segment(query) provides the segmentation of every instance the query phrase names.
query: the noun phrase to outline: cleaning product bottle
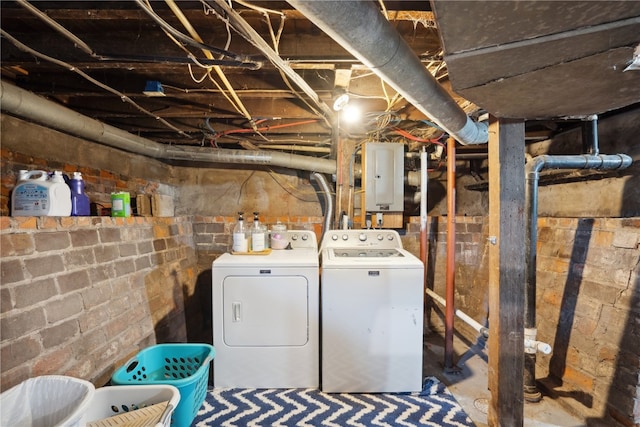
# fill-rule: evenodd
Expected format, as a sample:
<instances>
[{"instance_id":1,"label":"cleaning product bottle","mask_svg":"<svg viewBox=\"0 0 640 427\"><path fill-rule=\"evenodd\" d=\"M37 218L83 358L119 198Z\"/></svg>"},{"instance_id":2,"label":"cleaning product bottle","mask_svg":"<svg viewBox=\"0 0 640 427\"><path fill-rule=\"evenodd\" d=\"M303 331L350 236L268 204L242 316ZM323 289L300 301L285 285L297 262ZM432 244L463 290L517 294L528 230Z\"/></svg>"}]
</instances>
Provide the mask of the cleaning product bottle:
<instances>
[{"instance_id":1,"label":"cleaning product bottle","mask_svg":"<svg viewBox=\"0 0 640 427\"><path fill-rule=\"evenodd\" d=\"M251 229L251 252L260 252L264 251L267 247L266 237L267 237L266 227L260 224L259 219L259 213L254 211L254 223Z\"/></svg>"},{"instance_id":2,"label":"cleaning product bottle","mask_svg":"<svg viewBox=\"0 0 640 427\"><path fill-rule=\"evenodd\" d=\"M39 216L46 215L49 208L49 198L48 194L49 190L48 176L46 171L38 170L30 171L24 170L20 170L16 186L13 190L11 200L11 211L12 216Z\"/></svg>"},{"instance_id":3,"label":"cleaning product bottle","mask_svg":"<svg viewBox=\"0 0 640 427\"><path fill-rule=\"evenodd\" d=\"M71 216L90 216L90 202L88 197L85 193L85 184L81 172L74 172L72 177L69 181L69 186L71 190L71 197L72 205Z\"/></svg>"},{"instance_id":4,"label":"cleaning product bottle","mask_svg":"<svg viewBox=\"0 0 640 427\"><path fill-rule=\"evenodd\" d=\"M71 195L71 191L65 180L61 171L55 171L53 175L49 179L50 183L49 192L50 207L49 212L45 215L52 216L70 216L72 208Z\"/></svg>"},{"instance_id":5,"label":"cleaning product bottle","mask_svg":"<svg viewBox=\"0 0 640 427\"><path fill-rule=\"evenodd\" d=\"M248 227L245 226L243 216L243 212L238 212L239 216L238 221L235 226L233 232L233 238L232 251L235 252L245 252L245 253L249 251L249 244Z\"/></svg>"},{"instance_id":6,"label":"cleaning product bottle","mask_svg":"<svg viewBox=\"0 0 640 427\"><path fill-rule=\"evenodd\" d=\"M18 182L12 193L12 216L69 216L71 211L71 201L70 190L65 181L61 171L56 171L50 179L46 171L38 170L31 171L21 170L19 174Z\"/></svg>"}]
</instances>

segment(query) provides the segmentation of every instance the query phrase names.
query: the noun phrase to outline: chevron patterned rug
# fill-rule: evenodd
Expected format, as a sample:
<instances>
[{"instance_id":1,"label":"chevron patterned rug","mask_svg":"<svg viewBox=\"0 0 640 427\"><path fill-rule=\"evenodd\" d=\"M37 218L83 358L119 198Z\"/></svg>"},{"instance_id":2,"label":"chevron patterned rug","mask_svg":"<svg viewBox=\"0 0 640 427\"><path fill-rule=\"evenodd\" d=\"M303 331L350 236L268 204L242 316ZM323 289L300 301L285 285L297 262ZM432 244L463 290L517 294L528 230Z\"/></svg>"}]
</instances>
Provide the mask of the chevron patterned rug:
<instances>
[{"instance_id":1,"label":"chevron patterned rug","mask_svg":"<svg viewBox=\"0 0 640 427\"><path fill-rule=\"evenodd\" d=\"M220 426L225 427L315 426L343 427L348 426L362 427L379 426L393 427L398 426L414 427L419 426L444 427L442 426L469 427L475 426L447 388L434 377L427 377L422 392L416 393L348 394L324 393L316 389L262 389L214 388L209 390L205 400L192 425L196 427Z\"/></svg>"}]
</instances>

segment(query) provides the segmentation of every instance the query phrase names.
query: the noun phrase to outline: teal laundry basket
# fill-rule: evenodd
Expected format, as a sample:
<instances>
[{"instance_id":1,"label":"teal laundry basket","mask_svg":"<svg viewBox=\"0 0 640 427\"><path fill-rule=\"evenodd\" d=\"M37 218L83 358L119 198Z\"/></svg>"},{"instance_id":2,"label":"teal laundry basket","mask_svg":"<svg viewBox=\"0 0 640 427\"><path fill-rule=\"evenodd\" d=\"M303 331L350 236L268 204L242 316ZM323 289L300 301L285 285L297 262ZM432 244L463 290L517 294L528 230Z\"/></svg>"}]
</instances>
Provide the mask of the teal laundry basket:
<instances>
[{"instance_id":1,"label":"teal laundry basket","mask_svg":"<svg viewBox=\"0 0 640 427\"><path fill-rule=\"evenodd\" d=\"M208 344L181 343L173 344L158 344L142 350L114 373L111 379L112 384L117 385L165 384L175 386L180 391L180 401L172 416L171 427L178 427L190 426L205 398L207 391L210 363L215 355L215 348Z\"/></svg>"}]
</instances>

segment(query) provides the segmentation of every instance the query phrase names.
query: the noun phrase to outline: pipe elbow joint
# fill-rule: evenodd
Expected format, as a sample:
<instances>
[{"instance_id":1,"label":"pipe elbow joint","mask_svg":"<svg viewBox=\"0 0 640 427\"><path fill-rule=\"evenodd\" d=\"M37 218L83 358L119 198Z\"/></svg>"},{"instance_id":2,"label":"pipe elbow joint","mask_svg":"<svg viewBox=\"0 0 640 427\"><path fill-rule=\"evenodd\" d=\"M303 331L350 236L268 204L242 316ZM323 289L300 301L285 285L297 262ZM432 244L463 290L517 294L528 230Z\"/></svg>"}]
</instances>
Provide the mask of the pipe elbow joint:
<instances>
[{"instance_id":1,"label":"pipe elbow joint","mask_svg":"<svg viewBox=\"0 0 640 427\"><path fill-rule=\"evenodd\" d=\"M483 144L488 142L488 124L485 122L475 122L471 120L471 118L467 117L466 123L459 131L452 135L460 144L464 145Z\"/></svg>"}]
</instances>

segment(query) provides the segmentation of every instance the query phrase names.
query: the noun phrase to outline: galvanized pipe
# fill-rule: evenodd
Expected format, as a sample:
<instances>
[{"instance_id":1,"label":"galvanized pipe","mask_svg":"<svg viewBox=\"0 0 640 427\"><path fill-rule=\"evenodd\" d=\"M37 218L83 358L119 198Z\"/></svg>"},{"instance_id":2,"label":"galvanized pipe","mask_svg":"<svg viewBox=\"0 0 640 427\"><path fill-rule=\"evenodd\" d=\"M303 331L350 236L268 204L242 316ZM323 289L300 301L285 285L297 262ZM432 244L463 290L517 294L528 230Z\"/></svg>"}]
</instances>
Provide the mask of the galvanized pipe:
<instances>
[{"instance_id":1,"label":"galvanized pipe","mask_svg":"<svg viewBox=\"0 0 640 427\"><path fill-rule=\"evenodd\" d=\"M186 160L207 163L222 164L226 163L277 166L294 169L330 174L334 174L336 170L336 161L280 152L218 149L186 146L172 146L158 143L132 134L83 115L25 90L0 81L0 108L8 113L75 136L100 143L111 147L161 160Z\"/></svg>"},{"instance_id":2,"label":"galvanized pipe","mask_svg":"<svg viewBox=\"0 0 640 427\"><path fill-rule=\"evenodd\" d=\"M609 170L624 169L630 166L632 162L632 158L625 154L607 155L560 155L556 156L542 155L531 159L525 166L526 177L525 196L525 204L528 226L526 232L526 249L525 318L525 330L536 330L536 281L538 204L538 191L539 173L544 169L588 169ZM532 402L538 402L542 397L535 384L535 372L536 356L535 352L525 352L525 366L524 385L525 399ZM598 135L596 130L593 135ZM535 341L535 335L531 338Z\"/></svg>"},{"instance_id":3,"label":"galvanized pipe","mask_svg":"<svg viewBox=\"0 0 640 427\"><path fill-rule=\"evenodd\" d=\"M287 0L290 4L301 12L316 25L397 91L414 106L462 144L476 144L488 142L488 124L481 122L473 122L445 89L435 79L393 26L379 11L375 2L359 0L339 1L327 1Z\"/></svg>"}]
</instances>

